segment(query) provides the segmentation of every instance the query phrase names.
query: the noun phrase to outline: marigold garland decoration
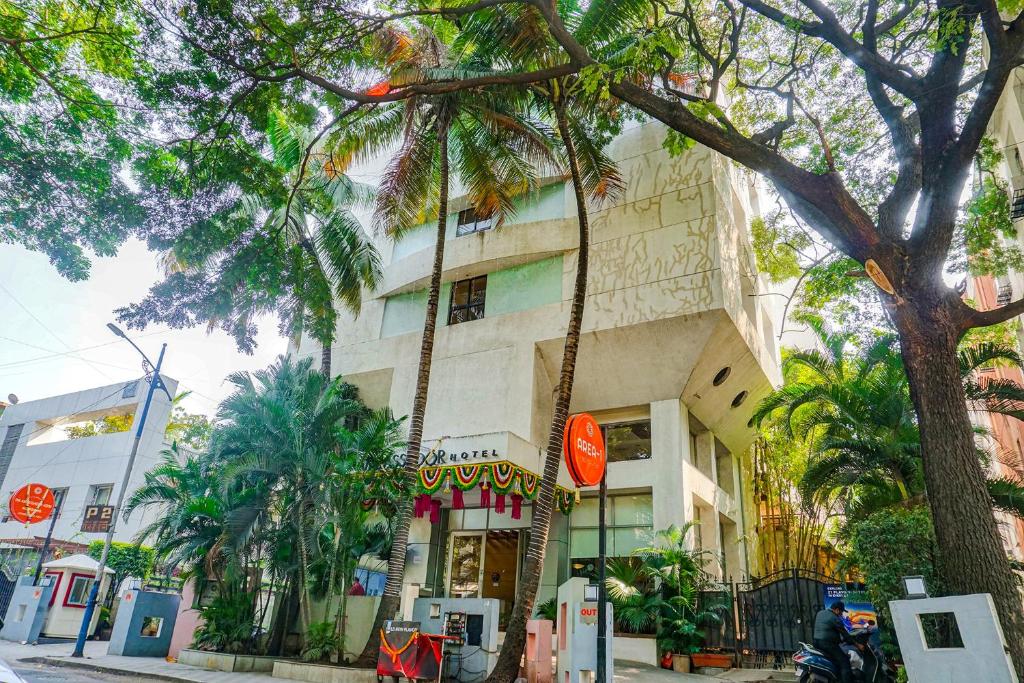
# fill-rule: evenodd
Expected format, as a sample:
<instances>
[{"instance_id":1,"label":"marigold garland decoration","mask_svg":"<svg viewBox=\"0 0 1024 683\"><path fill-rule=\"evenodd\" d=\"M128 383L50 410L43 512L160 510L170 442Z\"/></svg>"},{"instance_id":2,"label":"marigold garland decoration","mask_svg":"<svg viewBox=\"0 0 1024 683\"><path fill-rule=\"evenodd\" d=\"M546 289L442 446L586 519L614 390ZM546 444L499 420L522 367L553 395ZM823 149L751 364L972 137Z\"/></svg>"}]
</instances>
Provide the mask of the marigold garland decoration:
<instances>
[{"instance_id":1,"label":"marigold garland decoration","mask_svg":"<svg viewBox=\"0 0 1024 683\"><path fill-rule=\"evenodd\" d=\"M435 467L426 467L419 470L420 480L422 491L427 494L432 494L440 490L447 479L448 472L445 468Z\"/></svg>"},{"instance_id":2,"label":"marigold garland decoration","mask_svg":"<svg viewBox=\"0 0 1024 683\"><path fill-rule=\"evenodd\" d=\"M559 488L556 492L556 494L558 509L564 514L570 514L575 506L575 497L574 492Z\"/></svg>"},{"instance_id":3,"label":"marigold garland decoration","mask_svg":"<svg viewBox=\"0 0 1024 683\"><path fill-rule=\"evenodd\" d=\"M520 471L520 486L521 492L524 498L531 501L536 499L539 491L539 486L540 478L539 476L525 470Z\"/></svg>"},{"instance_id":4,"label":"marigold garland decoration","mask_svg":"<svg viewBox=\"0 0 1024 683\"><path fill-rule=\"evenodd\" d=\"M474 488L480 479L484 468L479 465L458 465L453 468L453 484L458 488L464 491L468 491Z\"/></svg>"},{"instance_id":5,"label":"marigold garland decoration","mask_svg":"<svg viewBox=\"0 0 1024 683\"><path fill-rule=\"evenodd\" d=\"M516 481L519 469L510 463L504 462L491 464L491 480L495 493L500 494L506 494L511 493Z\"/></svg>"},{"instance_id":6,"label":"marigold garland decoration","mask_svg":"<svg viewBox=\"0 0 1024 683\"><path fill-rule=\"evenodd\" d=\"M443 493L454 495L454 490L469 491L478 487L485 490L493 489L495 495L521 495L524 500L535 501L539 494L541 476L508 462L499 462L490 464L479 464L424 467L419 470L419 493L428 497L443 490ZM573 491L556 486L556 502L559 510L566 514L571 512L576 502ZM490 504L490 494L486 497ZM428 506L424 513L430 511Z\"/></svg>"}]
</instances>

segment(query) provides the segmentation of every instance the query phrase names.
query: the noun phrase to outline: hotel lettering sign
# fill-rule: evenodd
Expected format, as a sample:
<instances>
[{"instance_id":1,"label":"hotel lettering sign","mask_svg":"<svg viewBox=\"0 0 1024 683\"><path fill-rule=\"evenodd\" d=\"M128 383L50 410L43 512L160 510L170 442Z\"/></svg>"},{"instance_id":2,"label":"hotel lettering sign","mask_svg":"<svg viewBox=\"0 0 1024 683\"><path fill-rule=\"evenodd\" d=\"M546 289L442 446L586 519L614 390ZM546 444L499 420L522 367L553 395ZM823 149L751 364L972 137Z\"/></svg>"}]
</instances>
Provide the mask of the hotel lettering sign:
<instances>
[{"instance_id":1,"label":"hotel lettering sign","mask_svg":"<svg viewBox=\"0 0 1024 683\"><path fill-rule=\"evenodd\" d=\"M496 461L502 458L497 449L455 449L436 448L421 451L419 467L433 467Z\"/></svg>"}]
</instances>

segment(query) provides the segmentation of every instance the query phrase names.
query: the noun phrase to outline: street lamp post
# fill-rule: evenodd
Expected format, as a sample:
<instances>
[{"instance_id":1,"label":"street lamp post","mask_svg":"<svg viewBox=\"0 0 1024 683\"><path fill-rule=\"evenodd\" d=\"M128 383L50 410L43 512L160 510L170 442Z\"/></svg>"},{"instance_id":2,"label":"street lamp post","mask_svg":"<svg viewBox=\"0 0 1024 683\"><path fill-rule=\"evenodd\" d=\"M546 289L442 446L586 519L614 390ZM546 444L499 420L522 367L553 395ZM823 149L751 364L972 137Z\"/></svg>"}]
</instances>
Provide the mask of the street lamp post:
<instances>
[{"instance_id":1,"label":"street lamp post","mask_svg":"<svg viewBox=\"0 0 1024 683\"><path fill-rule=\"evenodd\" d=\"M89 626L95 610L99 590L101 586L115 528L125 496L145 425L154 392L159 387L171 399L170 394L160 377L160 370L167 344L162 345L155 367L144 352L115 325L108 323L107 327L116 335L128 341L153 369L153 374L136 431L131 452L123 477L116 501L111 522L107 530L95 580L93 581L72 657L83 657L85 642L88 636Z\"/></svg>"}]
</instances>

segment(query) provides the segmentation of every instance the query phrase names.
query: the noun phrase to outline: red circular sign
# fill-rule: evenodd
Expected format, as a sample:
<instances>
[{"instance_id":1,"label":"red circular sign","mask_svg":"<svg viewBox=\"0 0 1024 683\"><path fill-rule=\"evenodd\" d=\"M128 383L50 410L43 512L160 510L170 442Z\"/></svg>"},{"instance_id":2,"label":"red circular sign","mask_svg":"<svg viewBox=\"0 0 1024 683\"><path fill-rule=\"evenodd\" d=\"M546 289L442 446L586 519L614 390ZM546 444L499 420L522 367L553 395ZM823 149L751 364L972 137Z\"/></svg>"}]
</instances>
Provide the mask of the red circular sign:
<instances>
[{"instance_id":1,"label":"red circular sign","mask_svg":"<svg viewBox=\"0 0 1024 683\"><path fill-rule=\"evenodd\" d=\"M572 416L566 421L564 439L563 443L566 462L570 476L578 487L593 486L599 484L606 468L606 452L602 434L598 422L589 414L583 413Z\"/></svg>"},{"instance_id":2,"label":"red circular sign","mask_svg":"<svg viewBox=\"0 0 1024 683\"><path fill-rule=\"evenodd\" d=\"M55 507L55 500L53 492L44 485L36 483L30 483L18 489L11 497L9 503L10 516L20 522L27 524L37 523L45 520L50 517Z\"/></svg>"}]
</instances>

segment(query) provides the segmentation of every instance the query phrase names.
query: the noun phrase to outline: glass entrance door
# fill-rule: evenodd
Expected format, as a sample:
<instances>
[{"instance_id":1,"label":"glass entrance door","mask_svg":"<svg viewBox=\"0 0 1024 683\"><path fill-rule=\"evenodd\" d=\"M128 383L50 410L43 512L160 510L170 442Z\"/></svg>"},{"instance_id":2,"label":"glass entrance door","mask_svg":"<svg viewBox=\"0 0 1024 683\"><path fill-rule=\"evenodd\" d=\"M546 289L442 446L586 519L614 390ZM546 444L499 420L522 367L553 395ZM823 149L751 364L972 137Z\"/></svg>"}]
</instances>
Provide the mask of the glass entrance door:
<instances>
[{"instance_id":1,"label":"glass entrance door","mask_svg":"<svg viewBox=\"0 0 1024 683\"><path fill-rule=\"evenodd\" d=\"M461 598L480 598L483 566L484 532L453 532L451 538L449 560L449 596Z\"/></svg>"}]
</instances>

